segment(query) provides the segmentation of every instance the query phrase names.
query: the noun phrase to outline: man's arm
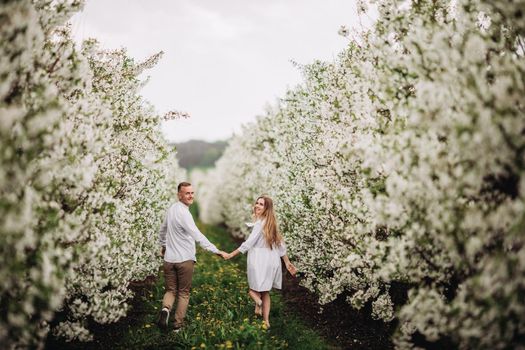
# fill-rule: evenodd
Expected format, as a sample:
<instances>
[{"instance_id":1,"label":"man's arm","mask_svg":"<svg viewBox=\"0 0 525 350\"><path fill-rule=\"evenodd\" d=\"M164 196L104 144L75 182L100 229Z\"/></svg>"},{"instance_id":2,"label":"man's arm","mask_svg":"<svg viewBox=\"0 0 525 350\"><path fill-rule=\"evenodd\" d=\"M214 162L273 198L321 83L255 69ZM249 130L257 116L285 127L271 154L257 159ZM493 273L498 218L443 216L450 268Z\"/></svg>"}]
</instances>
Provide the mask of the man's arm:
<instances>
[{"instance_id":1,"label":"man's arm","mask_svg":"<svg viewBox=\"0 0 525 350\"><path fill-rule=\"evenodd\" d=\"M185 230L187 230L195 241L203 248L211 252L222 256L223 252L218 250L215 245L210 242L200 231L196 225L191 214L188 212L183 215L182 224Z\"/></svg>"},{"instance_id":2,"label":"man's arm","mask_svg":"<svg viewBox=\"0 0 525 350\"><path fill-rule=\"evenodd\" d=\"M160 254L163 258L164 256L166 243L167 225L167 212L165 218L161 226L159 232L159 243L161 246Z\"/></svg>"}]
</instances>

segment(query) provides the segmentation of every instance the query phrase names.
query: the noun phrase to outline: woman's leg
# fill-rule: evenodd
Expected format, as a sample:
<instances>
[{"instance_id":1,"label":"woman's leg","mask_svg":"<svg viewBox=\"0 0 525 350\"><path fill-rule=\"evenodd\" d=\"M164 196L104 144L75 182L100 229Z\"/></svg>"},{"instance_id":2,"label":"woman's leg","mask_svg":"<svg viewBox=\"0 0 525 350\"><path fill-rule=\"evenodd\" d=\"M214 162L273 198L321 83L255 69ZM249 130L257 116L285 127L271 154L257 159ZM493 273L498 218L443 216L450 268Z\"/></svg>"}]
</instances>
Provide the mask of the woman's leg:
<instances>
[{"instance_id":1,"label":"woman's leg","mask_svg":"<svg viewBox=\"0 0 525 350\"><path fill-rule=\"evenodd\" d=\"M255 303L260 305L261 303L261 293L251 289L249 289L249 296L253 299Z\"/></svg>"},{"instance_id":2,"label":"woman's leg","mask_svg":"<svg viewBox=\"0 0 525 350\"><path fill-rule=\"evenodd\" d=\"M270 296L269 292L261 292L262 300L262 305L263 321L269 329L270 325L269 321L270 305L271 305Z\"/></svg>"},{"instance_id":3,"label":"woman's leg","mask_svg":"<svg viewBox=\"0 0 525 350\"><path fill-rule=\"evenodd\" d=\"M262 316L262 311L261 307L262 303L261 297L261 293L258 292L251 289L249 291L249 296L254 300L255 304L255 314L260 316L261 314Z\"/></svg>"}]
</instances>

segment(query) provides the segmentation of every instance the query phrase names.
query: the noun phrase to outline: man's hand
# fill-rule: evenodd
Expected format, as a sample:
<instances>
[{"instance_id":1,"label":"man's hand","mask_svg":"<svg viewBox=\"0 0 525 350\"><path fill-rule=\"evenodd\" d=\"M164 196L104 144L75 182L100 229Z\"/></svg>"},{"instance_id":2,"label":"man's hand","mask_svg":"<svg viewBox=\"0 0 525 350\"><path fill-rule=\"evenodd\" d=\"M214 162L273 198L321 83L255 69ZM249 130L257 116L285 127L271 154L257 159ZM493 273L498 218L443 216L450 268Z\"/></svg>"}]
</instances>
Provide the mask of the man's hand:
<instances>
[{"instance_id":1,"label":"man's hand","mask_svg":"<svg viewBox=\"0 0 525 350\"><path fill-rule=\"evenodd\" d=\"M162 246L160 250L160 256L163 257L164 257L165 253L165 251L166 247L164 246Z\"/></svg>"}]
</instances>

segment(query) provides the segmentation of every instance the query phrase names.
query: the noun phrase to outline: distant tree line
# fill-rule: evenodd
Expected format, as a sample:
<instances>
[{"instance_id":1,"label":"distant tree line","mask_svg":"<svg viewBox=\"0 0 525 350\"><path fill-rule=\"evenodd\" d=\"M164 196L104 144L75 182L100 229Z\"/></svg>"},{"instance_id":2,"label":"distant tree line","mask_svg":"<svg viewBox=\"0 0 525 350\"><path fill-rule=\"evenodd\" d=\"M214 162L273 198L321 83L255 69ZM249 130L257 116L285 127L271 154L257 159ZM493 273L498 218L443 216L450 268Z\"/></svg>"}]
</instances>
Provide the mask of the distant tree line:
<instances>
[{"instance_id":1,"label":"distant tree line","mask_svg":"<svg viewBox=\"0 0 525 350\"><path fill-rule=\"evenodd\" d=\"M187 169L200 168L208 168L213 167L217 159L221 157L227 144L227 141L208 142L199 140L190 140L190 141L175 144L177 151L177 156L180 166Z\"/></svg>"}]
</instances>

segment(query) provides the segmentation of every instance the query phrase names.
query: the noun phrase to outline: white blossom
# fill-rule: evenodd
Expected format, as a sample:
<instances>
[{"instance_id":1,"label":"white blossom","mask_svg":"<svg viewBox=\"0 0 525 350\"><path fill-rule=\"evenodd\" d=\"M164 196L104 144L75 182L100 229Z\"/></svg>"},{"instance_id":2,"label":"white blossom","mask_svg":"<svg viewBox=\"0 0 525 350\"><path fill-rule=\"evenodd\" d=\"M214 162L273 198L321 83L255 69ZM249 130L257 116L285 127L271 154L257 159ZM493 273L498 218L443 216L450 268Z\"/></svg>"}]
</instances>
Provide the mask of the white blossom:
<instances>
[{"instance_id":1,"label":"white blossom","mask_svg":"<svg viewBox=\"0 0 525 350\"><path fill-rule=\"evenodd\" d=\"M128 287L129 282L156 273L159 262L157 258L157 230L165 209L172 200L176 182L184 177L176 162L173 150L164 141L159 130L161 119L138 93L141 83L138 73L154 64L160 55L154 56L143 64L135 64L124 50L107 51L99 49L95 40L86 40L80 50L76 48L68 26L59 27L83 4L77 1L28 1L8 1L0 6L0 15L5 19L0 26L2 34L0 74L7 77L0 82L0 134L1 140L0 165L0 245L3 250L0 266L0 299L5 307L0 318L0 343L7 348L39 348L50 329L50 322L57 311L67 314L67 321L61 322L52 332L67 339L92 340L92 335L86 327L88 318L100 323L115 322L126 314L131 293Z\"/></svg>"},{"instance_id":2,"label":"white blossom","mask_svg":"<svg viewBox=\"0 0 525 350\"><path fill-rule=\"evenodd\" d=\"M373 2L380 15L373 28L348 46L334 63L317 62L301 67L304 77L301 85L289 91L255 123L248 125L232 139L223 156L204 181L210 204L202 204L214 220L222 219L236 235L245 235L244 222L248 221L252 201L263 192L273 197L288 250L302 275L302 284L319 294L320 303L329 302L345 291L352 307L371 306L373 316L388 321L396 317L402 326L393 338L398 348L446 347L496 349L516 347L525 333L524 312L524 233L525 118L523 112L525 65L523 50L524 16L521 2L469 0L427 2L379 0ZM395 305L391 292L400 286L410 291L408 301Z\"/></svg>"}]
</instances>

